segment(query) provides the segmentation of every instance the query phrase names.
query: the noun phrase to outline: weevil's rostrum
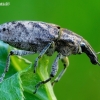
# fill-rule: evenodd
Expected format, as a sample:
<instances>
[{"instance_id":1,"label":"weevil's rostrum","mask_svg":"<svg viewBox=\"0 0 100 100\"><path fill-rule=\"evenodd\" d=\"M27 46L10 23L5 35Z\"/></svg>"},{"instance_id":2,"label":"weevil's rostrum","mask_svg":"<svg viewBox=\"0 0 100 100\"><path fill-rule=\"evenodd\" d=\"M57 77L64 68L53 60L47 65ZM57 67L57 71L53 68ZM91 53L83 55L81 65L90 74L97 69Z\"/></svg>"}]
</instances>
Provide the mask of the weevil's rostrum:
<instances>
[{"instance_id":1,"label":"weevil's rostrum","mask_svg":"<svg viewBox=\"0 0 100 100\"><path fill-rule=\"evenodd\" d=\"M34 74L36 71L36 69L38 65L38 61L44 54L48 54L46 55L51 56L56 50L58 53L58 54L52 66L50 77L46 80L44 80L38 83L35 88L36 88L35 92L34 92L35 94L37 90L40 85L43 84L47 83L49 81L56 75L58 67L58 63L59 59L61 59L63 64L64 64L64 68L58 76L52 83L52 85L60 80L68 66L69 65L68 56L72 54L77 54L86 53L92 63L92 64L96 64L100 65L100 64L98 61L96 53L94 51L90 45L84 38L73 32L67 29L61 28L60 26L53 24L37 21L15 21L6 23L0 25L0 40L13 46L21 50L12 50L9 54L7 58L7 62L6 67L4 70L4 72L1 77L0 80L2 81L5 75L9 68L10 58L11 55L23 55L30 54L39 53L39 55L36 59L34 65Z\"/></svg>"}]
</instances>

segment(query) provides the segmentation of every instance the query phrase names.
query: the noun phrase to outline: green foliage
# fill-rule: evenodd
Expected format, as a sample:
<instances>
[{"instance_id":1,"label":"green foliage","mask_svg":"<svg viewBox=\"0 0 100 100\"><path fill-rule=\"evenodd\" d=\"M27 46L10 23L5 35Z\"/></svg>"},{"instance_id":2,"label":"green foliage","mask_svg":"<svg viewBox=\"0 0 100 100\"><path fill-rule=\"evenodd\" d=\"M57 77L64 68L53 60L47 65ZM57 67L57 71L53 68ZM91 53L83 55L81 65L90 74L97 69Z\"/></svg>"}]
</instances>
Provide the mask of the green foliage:
<instances>
[{"instance_id":1,"label":"green foliage","mask_svg":"<svg viewBox=\"0 0 100 100\"><path fill-rule=\"evenodd\" d=\"M53 90L50 82L49 82L46 84L41 86L38 90L36 94L33 94L33 93L35 89L35 85L40 81L47 79L49 77L48 75L47 68L49 60L48 59L46 56L43 56L39 62L39 63L36 74L33 73L33 64L27 60L21 57L17 56L12 56L11 58L11 62L10 66L9 71L6 75L6 76L2 83L0 83L0 100L25 100L23 99L28 100L56 100L56 98L53 92ZM6 64L6 60L8 53L11 49L15 49L6 44L2 42L0 42L0 75L2 74Z\"/></svg>"},{"instance_id":2,"label":"green foliage","mask_svg":"<svg viewBox=\"0 0 100 100\"><path fill-rule=\"evenodd\" d=\"M26 20L39 21L48 22L60 25L62 28L66 28L84 37L91 45L96 52L100 51L100 44L99 46L100 40L100 0L1 0L1 2L10 2L10 6L8 6L4 7L0 6L0 24L5 23L11 21ZM80 54L82 55L73 55L69 56L69 61L70 63L68 68L66 72L59 82L55 84L54 89L57 99L58 100L100 100L100 67L97 65L92 65L90 61L86 55L84 54ZM5 63L7 55L5 51L2 51L3 52L2 56L0 60L0 76L5 66L2 66L3 62ZM11 71L7 73L6 77L10 76L12 72L13 73L16 72L16 68L13 67L13 65L11 62L10 70ZM50 59L49 66L52 66L52 64L56 56L54 55L50 57ZM29 55L31 56L27 56L28 60L32 61L33 63L35 56L36 55ZM58 74L63 69L63 65L59 62L59 70ZM13 60L12 58L11 61L17 64L15 60L15 56ZM17 67L19 70L25 66L21 66ZM0 53L3 49L4 48L0 48ZM99 60L100 62L100 55L98 55ZM47 67L50 68L52 68L51 67Z\"/></svg>"}]
</instances>

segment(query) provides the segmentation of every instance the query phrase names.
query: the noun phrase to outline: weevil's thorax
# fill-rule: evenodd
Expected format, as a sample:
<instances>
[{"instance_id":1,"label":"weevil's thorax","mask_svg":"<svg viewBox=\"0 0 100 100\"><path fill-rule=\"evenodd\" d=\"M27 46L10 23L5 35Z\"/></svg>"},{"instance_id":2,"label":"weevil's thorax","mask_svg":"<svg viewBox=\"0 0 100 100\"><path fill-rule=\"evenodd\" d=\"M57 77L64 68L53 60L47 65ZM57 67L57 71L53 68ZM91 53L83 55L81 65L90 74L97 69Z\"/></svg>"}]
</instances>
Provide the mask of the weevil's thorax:
<instances>
[{"instance_id":1,"label":"weevil's thorax","mask_svg":"<svg viewBox=\"0 0 100 100\"><path fill-rule=\"evenodd\" d=\"M69 30L65 29L61 29L61 35L59 39L56 44L56 51L60 52L62 55L67 56L71 55L72 54L79 54L80 45L82 38L82 37L74 33Z\"/></svg>"},{"instance_id":2,"label":"weevil's thorax","mask_svg":"<svg viewBox=\"0 0 100 100\"><path fill-rule=\"evenodd\" d=\"M68 56L72 54L76 54L77 52L77 47L72 45L72 44L64 42L66 41L59 40L58 42L57 40L56 47L56 51L60 53L64 56Z\"/></svg>"}]
</instances>

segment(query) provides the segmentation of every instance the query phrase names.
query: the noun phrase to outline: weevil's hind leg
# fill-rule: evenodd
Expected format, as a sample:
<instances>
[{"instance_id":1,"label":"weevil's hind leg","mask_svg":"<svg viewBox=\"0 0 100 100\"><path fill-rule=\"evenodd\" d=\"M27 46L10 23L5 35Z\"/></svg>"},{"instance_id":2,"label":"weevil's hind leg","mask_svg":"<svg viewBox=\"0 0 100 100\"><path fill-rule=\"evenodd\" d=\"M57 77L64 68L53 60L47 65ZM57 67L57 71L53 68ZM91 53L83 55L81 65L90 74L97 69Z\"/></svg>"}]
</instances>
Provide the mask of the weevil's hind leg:
<instances>
[{"instance_id":1,"label":"weevil's hind leg","mask_svg":"<svg viewBox=\"0 0 100 100\"><path fill-rule=\"evenodd\" d=\"M52 66L52 68L50 76L47 80L39 82L35 87L35 91L33 93L35 94L40 86L43 84L44 84L50 81L56 74L58 70L58 62L60 57L60 53L59 56L58 54Z\"/></svg>"},{"instance_id":2,"label":"weevil's hind leg","mask_svg":"<svg viewBox=\"0 0 100 100\"><path fill-rule=\"evenodd\" d=\"M34 63L34 74L36 72L36 68L38 65L38 60L44 55L51 45L51 44L55 43L53 41L52 42L47 44L45 48L41 51L39 55L36 59Z\"/></svg>"},{"instance_id":3,"label":"weevil's hind leg","mask_svg":"<svg viewBox=\"0 0 100 100\"><path fill-rule=\"evenodd\" d=\"M0 78L0 82L2 82L4 78L6 73L8 72L10 64L10 56L15 55L24 56L22 55L34 54L34 52L27 51L23 50L11 50L7 58L6 65L6 66L2 75Z\"/></svg>"},{"instance_id":4,"label":"weevil's hind leg","mask_svg":"<svg viewBox=\"0 0 100 100\"><path fill-rule=\"evenodd\" d=\"M65 72L69 64L69 61L67 57L64 57L61 59L63 64L64 64L64 68L60 73L56 79L52 82L52 86L53 85L60 80L63 75Z\"/></svg>"},{"instance_id":5,"label":"weevil's hind leg","mask_svg":"<svg viewBox=\"0 0 100 100\"><path fill-rule=\"evenodd\" d=\"M5 76L5 75L9 68L10 62L10 53L7 58L6 65L6 66L3 73L0 78L0 84L2 82Z\"/></svg>"},{"instance_id":6,"label":"weevil's hind leg","mask_svg":"<svg viewBox=\"0 0 100 100\"><path fill-rule=\"evenodd\" d=\"M39 82L35 87L35 91L33 93L35 94L40 86L43 84L44 84L50 81L51 79L51 77L47 79L47 80Z\"/></svg>"}]
</instances>

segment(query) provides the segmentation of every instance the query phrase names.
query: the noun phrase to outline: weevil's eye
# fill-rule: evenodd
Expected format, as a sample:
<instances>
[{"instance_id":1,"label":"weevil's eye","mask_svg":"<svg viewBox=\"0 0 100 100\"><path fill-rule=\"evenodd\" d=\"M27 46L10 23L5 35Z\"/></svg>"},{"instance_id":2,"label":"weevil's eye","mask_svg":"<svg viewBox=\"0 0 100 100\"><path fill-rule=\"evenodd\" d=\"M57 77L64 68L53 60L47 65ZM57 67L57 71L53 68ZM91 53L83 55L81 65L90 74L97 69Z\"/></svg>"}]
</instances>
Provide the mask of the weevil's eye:
<instances>
[{"instance_id":1,"label":"weevil's eye","mask_svg":"<svg viewBox=\"0 0 100 100\"><path fill-rule=\"evenodd\" d=\"M85 43L81 43L81 48L83 53L85 50Z\"/></svg>"},{"instance_id":2,"label":"weevil's eye","mask_svg":"<svg viewBox=\"0 0 100 100\"><path fill-rule=\"evenodd\" d=\"M60 26L57 26L58 29L60 29Z\"/></svg>"}]
</instances>

